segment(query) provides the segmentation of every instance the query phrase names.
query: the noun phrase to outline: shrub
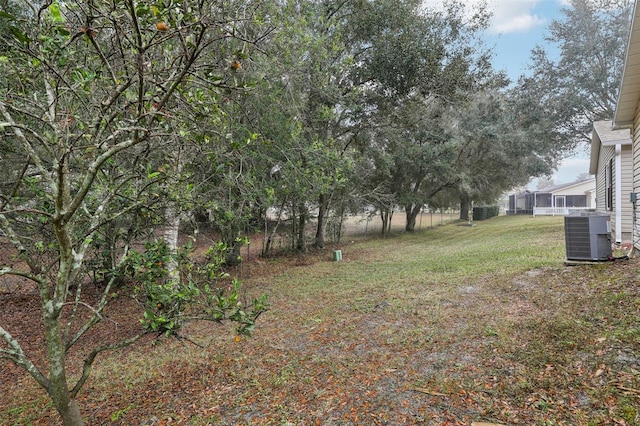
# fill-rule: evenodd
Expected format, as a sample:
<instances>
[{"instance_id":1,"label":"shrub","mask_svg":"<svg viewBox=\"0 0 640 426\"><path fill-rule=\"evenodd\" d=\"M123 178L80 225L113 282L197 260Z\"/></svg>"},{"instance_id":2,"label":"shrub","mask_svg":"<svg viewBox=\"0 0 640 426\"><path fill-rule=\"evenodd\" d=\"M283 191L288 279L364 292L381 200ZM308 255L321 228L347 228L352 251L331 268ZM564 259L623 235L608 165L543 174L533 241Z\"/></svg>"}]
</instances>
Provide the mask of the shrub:
<instances>
[{"instance_id":1,"label":"shrub","mask_svg":"<svg viewBox=\"0 0 640 426\"><path fill-rule=\"evenodd\" d=\"M473 208L473 220L476 221L488 219L499 215L499 206L481 206Z\"/></svg>"}]
</instances>

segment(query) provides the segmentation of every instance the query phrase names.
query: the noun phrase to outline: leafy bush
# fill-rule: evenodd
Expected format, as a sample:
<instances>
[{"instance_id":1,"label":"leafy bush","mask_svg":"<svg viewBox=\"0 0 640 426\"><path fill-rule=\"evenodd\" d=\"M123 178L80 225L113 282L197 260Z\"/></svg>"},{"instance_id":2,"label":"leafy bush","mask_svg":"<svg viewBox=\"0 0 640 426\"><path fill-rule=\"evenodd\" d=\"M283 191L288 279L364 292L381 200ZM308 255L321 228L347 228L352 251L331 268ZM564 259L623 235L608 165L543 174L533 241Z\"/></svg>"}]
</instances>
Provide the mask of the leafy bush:
<instances>
[{"instance_id":1,"label":"leafy bush","mask_svg":"<svg viewBox=\"0 0 640 426\"><path fill-rule=\"evenodd\" d=\"M495 217L499 215L499 206L482 206L478 207L473 207L473 220L478 221L488 219L492 217Z\"/></svg>"},{"instance_id":2,"label":"leafy bush","mask_svg":"<svg viewBox=\"0 0 640 426\"><path fill-rule=\"evenodd\" d=\"M222 272L221 268L228 250L225 244L219 243L207 251L205 264L199 266L189 258L190 245L172 255L164 241L156 241L145 243L145 250L141 252L131 250L125 262L125 269L131 272L137 283L134 288L134 296L144 307L143 317L140 321L147 331L167 335L175 334L187 320L206 320L215 322L232 321L237 323L236 331L238 335L250 335L254 328L256 319L267 309L266 295L255 299L246 307L240 297L240 282L234 278L229 285L222 285L221 280L228 278L228 274Z\"/></svg>"}]
</instances>

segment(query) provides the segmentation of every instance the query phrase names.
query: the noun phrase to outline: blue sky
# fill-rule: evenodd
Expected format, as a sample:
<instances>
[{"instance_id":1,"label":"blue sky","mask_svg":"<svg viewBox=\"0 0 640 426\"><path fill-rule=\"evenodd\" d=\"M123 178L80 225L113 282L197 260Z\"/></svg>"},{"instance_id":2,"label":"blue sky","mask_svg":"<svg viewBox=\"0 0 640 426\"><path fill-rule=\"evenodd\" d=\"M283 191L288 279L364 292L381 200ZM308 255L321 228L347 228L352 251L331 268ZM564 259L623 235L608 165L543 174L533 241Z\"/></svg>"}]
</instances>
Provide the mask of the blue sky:
<instances>
[{"instance_id":1,"label":"blue sky","mask_svg":"<svg viewBox=\"0 0 640 426\"><path fill-rule=\"evenodd\" d=\"M495 53L494 64L497 69L504 69L510 78L515 81L522 74L528 74L528 65L530 61L530 52L537 45L543 46L549 54L553 52L553 47L548 44L544 38L548 33L548 26L553 19L562 19L561 9L569 6L566 0L489 0L488 7L492 9L494 14L490 29L486 37L487 42L494 47ZM572 182L581 174L588 173L589 165L589 153L585 150L581 150L575 154L564 159L552 177L556 184ZM535 188L535 180L529 187Z\"/></svg>"},{"instance_id":2,"label":"blue sky","mask_svg":"<svg viewBox=\"0 0 640 426\"><path fill-rule=\"evenodd\" d=\"M493 13L491 25L485 36L485 40L495 53L493 62L496 69L505 70L510 78L515 82L521 74L528 74L528 65L530 61L530 52L537 45L543 46L549 53L553 51L544 38L548 33L548 26L553 20L562 18L561 9L569 6L568 0L487 0L487 6ZM555 184L574 182L579 174L588 173L589 165L589 152L581 151L574 155L564 159L552 177ZM426 7L437 7L443 0L425 0ZM481 4L482 0L466 0L466 5ZM535 182L529 186L535 188Z\"/></svg>"},{"instance_id":3,"label":"blue sky","mask_svg":"<svg viewBox=\"0 0 640 426\"><path fill-rule=\"evenodd\" d=\"M531 50L538 44L547 47L544 37L547 32L547 27L552 20L561 18L560 9L569 5L568 0L486 0L488 9L494 14L485 38L488 46L493 47L495 52L494 64L496 68L506 70L510 78L516 80L519 75L525 72ZM439 8L445 0L424 0L424 4L429 8ZM470 8L484 3L484 0L466 0L465 4Z\"/></svg>"},{"instance_id":4,"label":"blue sky","mask_svg":"<svg viewBox=\"0 0 640 426\"><path fill-rule=\"evenodd\" d=\"M517 80L518 76L527 72L527 66L530 61L530 52L537 45L542 45L550 54L553 50L543 38L549 33L547 27L552 20L561 18L561 8L567 6L566 2L558 0L494 0L488 3L488 7L493 10L494 14L490 29L486 36L487 43L495 49L494 65L498 69L504 69L512 80Z\"/></svg>"}]
</instances>

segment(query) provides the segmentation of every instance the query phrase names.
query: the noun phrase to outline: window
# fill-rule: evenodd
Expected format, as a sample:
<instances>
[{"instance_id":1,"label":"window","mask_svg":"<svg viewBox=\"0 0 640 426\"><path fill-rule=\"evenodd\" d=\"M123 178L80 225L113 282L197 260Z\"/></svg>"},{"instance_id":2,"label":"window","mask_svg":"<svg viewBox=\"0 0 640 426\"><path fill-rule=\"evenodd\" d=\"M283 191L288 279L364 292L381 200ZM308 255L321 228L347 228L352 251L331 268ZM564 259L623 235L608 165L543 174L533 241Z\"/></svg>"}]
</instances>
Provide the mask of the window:
<instances>
[{"instance_id":1,"label":"window","mask_svg":"<svg viewBox=\"0 0 640 426\"><path fill-rule=\"evenodd\" d=\"M613 159L611 159L607 165L605 169L605 206L606 210L613 210Z\"/></svg>"}]
</instances>

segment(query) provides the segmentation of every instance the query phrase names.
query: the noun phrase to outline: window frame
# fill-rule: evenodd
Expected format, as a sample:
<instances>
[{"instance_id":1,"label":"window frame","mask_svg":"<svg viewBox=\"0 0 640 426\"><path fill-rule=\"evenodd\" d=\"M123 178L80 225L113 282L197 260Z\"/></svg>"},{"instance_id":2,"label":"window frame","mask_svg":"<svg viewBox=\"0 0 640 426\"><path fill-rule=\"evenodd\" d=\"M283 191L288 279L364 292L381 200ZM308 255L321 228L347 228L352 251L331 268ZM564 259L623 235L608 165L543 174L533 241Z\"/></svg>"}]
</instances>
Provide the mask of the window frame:
<instances>
[{"instance_id":1,"label":"window frame","mask_svg":"<svg viewBox=\"0 0 640 426\"><path fill-rule=\"evenodd\" d=\"M613 211L613 159L610 159L608 163L605 168L605 209L609 211Z\"/></svg>"}]
</instances>

